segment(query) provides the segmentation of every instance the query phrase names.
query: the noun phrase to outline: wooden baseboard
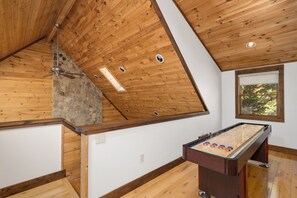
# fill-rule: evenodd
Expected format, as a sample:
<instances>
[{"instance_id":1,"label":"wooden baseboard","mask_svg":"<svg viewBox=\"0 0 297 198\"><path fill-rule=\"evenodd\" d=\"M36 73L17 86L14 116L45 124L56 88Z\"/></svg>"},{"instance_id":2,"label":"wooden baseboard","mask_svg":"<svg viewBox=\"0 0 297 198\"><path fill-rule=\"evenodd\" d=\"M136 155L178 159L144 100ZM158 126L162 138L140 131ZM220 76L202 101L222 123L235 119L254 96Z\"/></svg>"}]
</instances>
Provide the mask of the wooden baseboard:
<instances>
[{"instance_id":1,"label":"wooden baseboard","mask_svg":"<svg viewBox=\"0 0 297 198\"><path fill-rule=\"evenodd\" d=\"M53 181L66 177L66 171L64 170L62 170L57 172L43 176L27 181L17 184L13 185L0 189L0 198L2 198L10 196L27 190L40 186Z\"/></svg>"},{"instance_id":2,"label":"wooden baseboard","mask_svg":"<svg viewBox=\"0 0 297 198\"><path fill-rule=\"evenodd\" d=\"M269 145L268 148L270 150L280 152L287 154L297 155L297 150L295 149L294 149L283 147L273 145Z\"/></svg>"},{"instance_id":3,"label":"wooden baseboard","mask_svg":"<svg viewBox=\"0 0 297 198\"><path fill-rule=\"evenodd\" d=\"M126 194L144 184L155 178L164 173L186 161L181 158L179 158L155 170L150 172L143 176L126 184L103 196L101 197L104 198L117 198L122 196Z\"/></svg>"}]
</instances>

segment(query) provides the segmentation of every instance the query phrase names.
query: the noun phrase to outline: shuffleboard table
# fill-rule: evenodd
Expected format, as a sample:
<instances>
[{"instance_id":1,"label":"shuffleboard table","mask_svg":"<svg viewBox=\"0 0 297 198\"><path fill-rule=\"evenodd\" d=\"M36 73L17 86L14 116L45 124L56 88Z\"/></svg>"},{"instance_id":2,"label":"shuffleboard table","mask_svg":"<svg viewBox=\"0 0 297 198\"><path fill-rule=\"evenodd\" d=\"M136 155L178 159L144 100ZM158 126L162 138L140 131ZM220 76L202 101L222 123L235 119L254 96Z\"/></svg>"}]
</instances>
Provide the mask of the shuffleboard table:
<instances>
[{"instance_id":1,"label":"shuffleboard table","mask_svg":"<svg viewBox=\"0 0 297 198\"><path fill-rule=\"evenodd\" d=\"M183 145L183 157L184 159L198 164L199 174L198 181L200 190L199 194L207 197L211 195L217 198L247 198L246 165L249 159L255 160L263 163L264 167L268 167L268 137L271 132L271 126L263 124L239 123L214 133L211 133L201 136L196 140Z\"/></svg>"}]
</instances>

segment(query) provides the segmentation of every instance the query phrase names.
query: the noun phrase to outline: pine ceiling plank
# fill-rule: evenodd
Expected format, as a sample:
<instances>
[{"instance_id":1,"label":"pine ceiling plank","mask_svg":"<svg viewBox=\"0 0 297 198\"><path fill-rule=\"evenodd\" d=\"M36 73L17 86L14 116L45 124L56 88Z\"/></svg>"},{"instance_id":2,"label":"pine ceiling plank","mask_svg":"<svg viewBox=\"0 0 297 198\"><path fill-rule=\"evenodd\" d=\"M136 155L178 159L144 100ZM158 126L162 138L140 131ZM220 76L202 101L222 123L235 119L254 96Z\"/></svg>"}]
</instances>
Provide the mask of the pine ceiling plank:
<instances>
[{"instance_id":1,"label":"pine ceiling plank","mask_svg":"<svg viewBox=\"0 0 297 198\"><path fill-rule=\"evenodd\" d=\"M277 0L273 1L267 0L258 1L252 0L233 0L229 1L205 0L195 0L191 1L181 0L175 0L177 5L200 39L217 63L221 70L229 70L283 63L297 61L297 46L293 44L297 37L297 0ZM257 44L255 48L249 49L245 47L246 43L253 40Z\"/></svg>"},{"instance_id":2,"label":"pine ceiling plank","mask_svg":"<svg viewBox=\"0 0 297 198\"><path fill-rule=\"evenodd\" d=\"M62 24L63 21L70 11L76 1L77 0L67 0L62 8L61 7L57 18L55 21L55 24L52 25L52 29L51 27L50 30L47 34L46 38L47 42L51 41L52 39L55 35L57 30L55 26L53 25L58 24Z\"/></svg>"},{"instance_id":3,"label":"pine ceiling plank","mask_svg":"<svg viewBox=\"0 0 297 198\"><path fill-rule=\"evenodd\" d=\"M57 17L58 12L61 6L65 4L66 0L4 0L0 2L0 36L1 34L0 43L0 60L35 42L44 37L49 30L52 26Z\"/></svg>"},{"instance_id":4,"label":"pine ceiling plank","mask_svg":"<svg viewBox=\"0 0 297 198\"><path fill-rule=\"evenodd\" d=\"M71 56L78 65L104 94L126 118L131 119L151 118L154 117L153 112L156 111L162 116L177 115L189 113L207 111L199 95L197 95L195 88L188 76L186 71L157 14L150 0L131 0L121 1L117 0L103 1L86 1L78 0L71 10L67 18L63 22L59 39L61 47ZM118 93L102 74L99 69L105 65L119 81L128 92ZM158 63L155 59L156 54L162 54L166 61L162 64ZM126 70L125 74L119 71L119 66L124 66ZM95 79L94 75L98 75L99 79Z\"/></svg>"}]
</instances>

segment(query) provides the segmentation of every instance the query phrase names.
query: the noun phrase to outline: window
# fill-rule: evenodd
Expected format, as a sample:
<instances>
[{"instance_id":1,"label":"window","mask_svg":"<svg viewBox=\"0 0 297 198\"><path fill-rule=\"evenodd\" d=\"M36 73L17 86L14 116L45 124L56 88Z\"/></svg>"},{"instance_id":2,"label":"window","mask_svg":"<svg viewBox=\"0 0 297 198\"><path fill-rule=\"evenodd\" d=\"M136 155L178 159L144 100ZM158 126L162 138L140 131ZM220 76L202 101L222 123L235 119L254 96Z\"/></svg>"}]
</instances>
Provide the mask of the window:
<instances>
[{"instance_id":1,"label":"window","mask_svg":"<svg viewBox=\"0 0 297 198\"><path fill-rule=\"evenodd\" d=\"M253 69L243 70L236 71L235 75L236 83L236 118L259 120L271 121L284 122L284 76L283 78L284 69L283 64L279 66L265 67Z\"/></svg>"},{"instance_id":2,"label":"window","mask_svg":"<svg viewBox=\"0 0 297 198\"><path fill-rule=\"evenodd\" d=\"M103 67L99 69L101 72L113 86L118 92L125 92L126 90L124 88L119 82L111 73L106 67Z\"/></svg>"}]
</instances>

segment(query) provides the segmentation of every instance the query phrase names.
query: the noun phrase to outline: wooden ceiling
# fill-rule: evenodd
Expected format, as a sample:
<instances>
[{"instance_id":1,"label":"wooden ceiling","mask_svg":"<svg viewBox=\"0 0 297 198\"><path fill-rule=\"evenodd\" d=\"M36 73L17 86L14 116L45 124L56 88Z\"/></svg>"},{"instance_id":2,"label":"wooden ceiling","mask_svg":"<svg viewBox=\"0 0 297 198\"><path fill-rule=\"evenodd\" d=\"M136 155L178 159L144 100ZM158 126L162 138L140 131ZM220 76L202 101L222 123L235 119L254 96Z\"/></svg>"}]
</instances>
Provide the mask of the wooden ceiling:
<instances>
[{"instance_id":1,"label":"wooden ceiling","mask_svg":"<svg viewBox=\"0 0 297 198\"><path fill-rule=\"evenodd\" d=\"M153 112L158 112L159 116L176 115L197 112L205 112L206 108L190 75L180 53L167 29L166 24L162 24L163 19L157 8L154 0L75 0L1 0L0 5L0 60L47 35L51 38L54 34L53 26L55 22L62 22L60 38L60 45L74 60L115 107L126 119L145 118L154 117ZM297 61L297 0L195 0L191 1L181 0L174 0L179 8L222 70L228 70ZM127 91L123 93L117 92L101 73L98 69L104 66L108 68L124 87ZM163 64L158 63L155 58L156 54L162 54L166 60ZM256 47L248 49L244 46L250 41L256 41ZM127 69L125 73L120 72L119 66L123 66ZM94 75L98 75L99 79L95 79ZM67 14L72 6L71 12Z\"/></svg>"},{"instance_id":2,"label":"wooden ceiling","mask_svg":"<svg viewBox=\"0 0 297 198\"><path fill-rule=\"evenodd\" d=\"M206 110L181 61L176 50L172 44L150 0L130 0L88 1L78 0L62 24L60 33L59 42L64 51L70 55L78 65L113 104L127 119L134 119L154 117L153 112L156 111L160 116L175 115L197 112L202 112ZM104 66L107 67L126 90L126 92L122 93L117 92L98 69ZM158 63L155 58L156 54L162 54L166 61L162 64ZM120 72L119 67L123 65L127 71L124 73ZM98 75L99 79L95 79L94 75Z\"/></svg>"},{"instance_id":3,"label":"wooden ceiling","mask_svg":"<svg viewBox=\"0 0 297 198\"><path fill-rule=\"evenodd\" d=\"M177 5L201 40L222 70L229 70L288 62L297 61L297 0L191 0L175 0ZM256 47L250 49L245 47L246 43L250 41L256 42Z\"/></svg>"},{"instance_id":4,"label":"wooden ceiling","mask_svg":"<svg viewBox=\"0 0 297 198\"><path fill-rule=\"evenodd\" d=\"M21 49L42 38L52 29L57 18L59 13L59 9L64 6L64 5L67 0L0 0L0 60Z\"/></svg>"}]
</instances>

